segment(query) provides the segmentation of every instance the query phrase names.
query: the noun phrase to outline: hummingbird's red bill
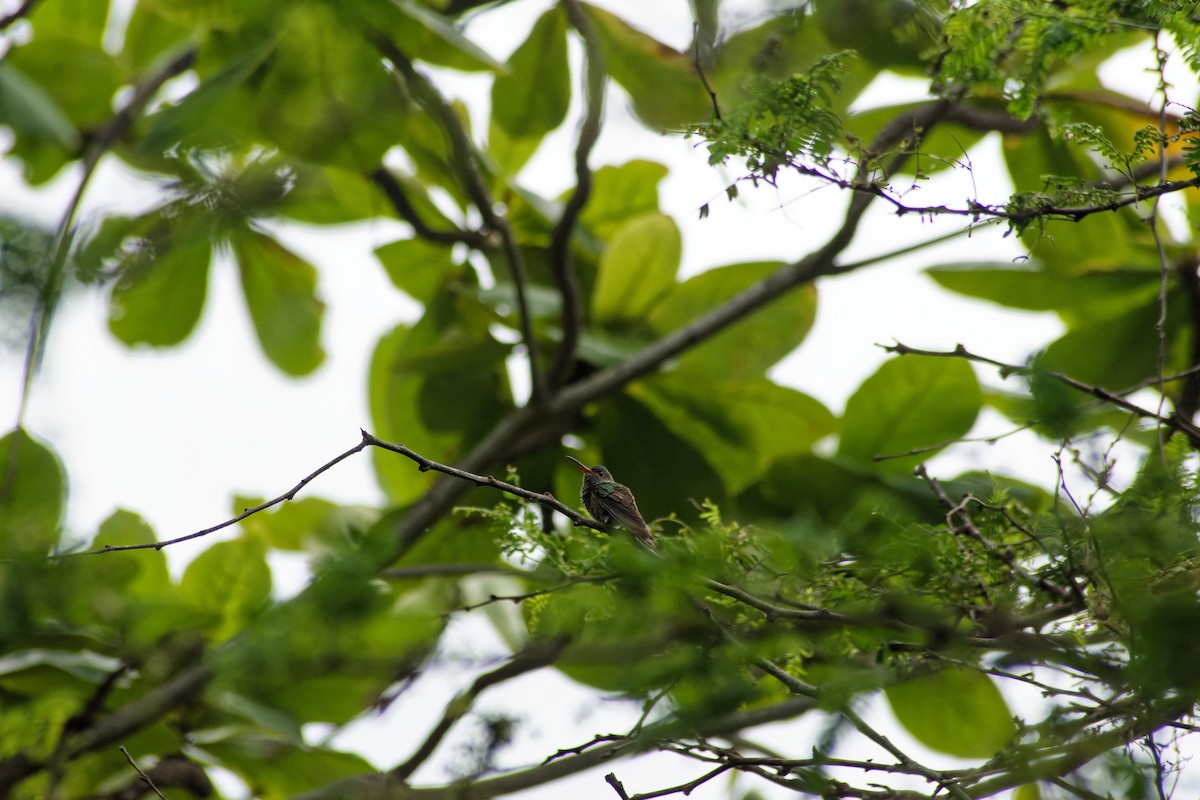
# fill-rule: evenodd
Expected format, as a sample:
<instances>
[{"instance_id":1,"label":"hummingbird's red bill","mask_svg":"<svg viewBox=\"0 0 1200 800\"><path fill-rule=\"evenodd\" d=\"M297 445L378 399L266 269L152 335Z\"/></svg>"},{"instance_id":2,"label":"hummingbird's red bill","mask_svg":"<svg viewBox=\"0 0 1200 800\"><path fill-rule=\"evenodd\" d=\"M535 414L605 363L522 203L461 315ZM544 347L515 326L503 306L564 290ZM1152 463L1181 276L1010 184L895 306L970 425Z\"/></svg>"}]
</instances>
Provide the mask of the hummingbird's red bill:
<instances>
[{"instance_id":1,"label":"hummingbird's red bill","mask_svg":"<svg viewBox=\"0 0 1200 800\"><path fill-rule=\"evenodd\" d=\"M585 472L591 473L593 470L585 465L581 462L573 457L569 455L565 456L575 463Z\"/></svg>"}]
</instances>

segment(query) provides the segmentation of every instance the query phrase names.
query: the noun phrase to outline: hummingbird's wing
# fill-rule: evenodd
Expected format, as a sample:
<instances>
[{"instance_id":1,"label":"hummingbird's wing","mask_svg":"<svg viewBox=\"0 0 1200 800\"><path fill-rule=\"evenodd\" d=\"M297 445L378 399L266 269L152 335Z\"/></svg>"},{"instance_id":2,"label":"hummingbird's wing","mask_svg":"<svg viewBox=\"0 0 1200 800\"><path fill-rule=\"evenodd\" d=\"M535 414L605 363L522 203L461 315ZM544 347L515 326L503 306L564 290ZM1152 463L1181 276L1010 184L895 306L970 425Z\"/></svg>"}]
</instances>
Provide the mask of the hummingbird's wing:
<instances>
[{"instance_id":1,"label":"hummingbird's wing","mask_svg":"<svg viewBox=\"0 0 1200 800\"><path fill-rule=\"evenodd\" d=\"M656 546L653 534L644 520L637 506L631 491L625 486L616 483L607 492L603 491L598 492L599 499L605 509L614 521L633 533L642 544L652 549Z\"/></svg>"}]
</instances>

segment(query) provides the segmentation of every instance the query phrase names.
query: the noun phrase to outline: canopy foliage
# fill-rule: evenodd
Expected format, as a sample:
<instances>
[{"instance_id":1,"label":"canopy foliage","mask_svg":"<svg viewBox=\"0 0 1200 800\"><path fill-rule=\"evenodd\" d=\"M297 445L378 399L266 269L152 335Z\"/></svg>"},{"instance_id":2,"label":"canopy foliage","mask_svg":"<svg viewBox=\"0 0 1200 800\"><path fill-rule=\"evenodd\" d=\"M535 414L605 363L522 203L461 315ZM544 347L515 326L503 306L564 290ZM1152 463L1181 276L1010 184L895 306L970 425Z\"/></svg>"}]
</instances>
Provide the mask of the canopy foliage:
<instances>
[{"instance_id":1,"label":"canopy foliage","mask_svg":"<svg viewBox=\"0 0 1200 800\"><path fill-rule=\"evenodd\" d=\"M367 378L373 429L342 458L371 449L385 507L340 506L298 486L278 502L236 497L237 535L210 547L174 580L150 524L120 508L96 531L64 531L67 475L50 442L19 420L0 446L0 795L18 797L209 796L211 769L225 769L261 798L482 798L510 794L604 764L617 797L670 796L732 774L741 790L840 798L1165 796L1187 773L1179 754L1194 730L1200 654L1196 516L1200 335L1200 151L1195 110L1171 101L1168 64L1200 73L1200 15L1193 1L902 0L764 4L752 18L697 0L692 47L678 52L602 6L565 0L541 11L505 62L471 39L496 10L473 0L252 0L26 1L4 18L0 105L8 152L32 187L69 174L77 189L54 232L5 218L0 286L6 316L30 319L26 399L62 294L80 286L108 297L110 334L131 347L175 348L196 332L216 256L235 262L258 347L287 376L311 375L324 361L319 271L280 235L280 220L325 226L389 216L412 232L375 253L395 287L424 308L377 341ZM961 220L963 235L997 225L1019 239L1027 257L1020 265L982 253L925 271L944 290L1021 311L1056 312L1065 332L1019 365L954 346L964 332L947 329L940 351L901 346L836 412L768 376L813 328L821 282L854 270L886 270L903 251L853 263L844 253L871 232L869 212ZM728 195L793 178L837 188L839 225L784 261L721 264L681 279L681 227L660 205L661 163L590 164L609 86L619 86L643 125L700 144L733 179ZM645 705L644 718L628 733L566 743L543 764L496 773L493 758L514 732L495 719L478 763L456 782L434 786L413 777L485 690L541 668ZM486 609L513 653L449 704L420 747L380 766L314 738L309 722L337 727L386 709L434 659L443 632L482 595ZM937 476L922 463L970 435L985 409L1033 432L1061 468L1056 486L978 472ZM553 504L578 492L578 472L564 457L564 439L629 485L661 534L655 553ZM97 165L117 161L158 198L143 214L79 215ZM541 197L523 184L532 155L561 126L576 126L573 185L559 197ZM1132 97L1100 82L1097 71L1121 49L1150 42L1158 55L1159 93ZM692 784L624 787L620 759L656 750L695 760ZM969 168L974 147L996 146L1004 174L977 175L974 197L939 196L937 177ZM309 555L313 579L296 597L278 598L266 557L274 551ZM485 130L445 87L451 70L492 82ZM864 89L897 76L925 81L927 100L859 107ZM879 692L925 756L909 752L857 711ZM754 735L761 724L805 717L822 720L816 741L774 741ZM1131 481L1113 477L1115 448L1141 459ZM1038 702L1014 708L1012 686L1036 689ZM721 210L697 198L696 211L718 226Z\"/></svg>"}]
</instances>

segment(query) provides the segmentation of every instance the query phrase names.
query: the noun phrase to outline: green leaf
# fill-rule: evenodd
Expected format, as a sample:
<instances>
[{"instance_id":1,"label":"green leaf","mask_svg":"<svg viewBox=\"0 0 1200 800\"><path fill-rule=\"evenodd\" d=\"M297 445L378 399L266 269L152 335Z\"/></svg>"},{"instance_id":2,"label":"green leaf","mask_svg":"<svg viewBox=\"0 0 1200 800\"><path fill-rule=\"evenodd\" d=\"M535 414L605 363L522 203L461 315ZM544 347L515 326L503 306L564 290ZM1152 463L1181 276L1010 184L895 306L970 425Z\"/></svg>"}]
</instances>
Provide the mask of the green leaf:
<instances>
[{"instance_id":1,"label":"green leaf","mask_svg":"<svg viewBox=\"0 0 1200 800\"><path fill-rule=\"evenodd\" d=\"M377 186L360 173L334 166L294 162L291 166L295 176L295 185L275 208L278 213L297 221L320 225L338 224L394 215L394 209Z\"/></svg>"},{"instance_id":2,"label":"green leaf","mask_svg":"<svg viewBox=\"0 0 1200 800\"><path fill-rule=\"evenodd\" d=\"M272 37L244 50L243 54L213 76L206 79L194 90L175 104L165 107L148 118L149 127L139 147L143 151L153 154L162 153L177 145L222 146L230 144L230 123L243 119L246 110L234 94L275 50L276 40Z\"/></svg>"},{"instance_id":3,"label":"green leaf","mask_svg":"<svg viewBox=\"0 0 1200 800\"><path fill-rule=\"evenodd\" d=\"M55 98L57 105L75 125L84 130L99 128L113 115L113 96L129 77L115 59L102 48L99 41L83 42L74 37L44 34L40 30L32 42L12 49L5 56L5 67L17 69Z\"/></svg>"},{"instance_id":4,"label":"green leaf","mask_svg":"<svg viewBox=\"0 0 1200 800\"><path fill-rule=\"evenodd\" d=\"M505 360L511 348L492 339L473 299L458 293L444 293L432 299L422 320L414 327L399 326L381 339L373 355L369 376L369 401L377 435L386 440L402 442L429 458L451 464L461 455L463 443L483 435L510 406ZM379 451L373 454L382 486L395 503L410 503L427 490L435 475L417 471L414 465L396 454ZM443 320L455 320L455 324L439 330Z\"/></svg>"},{"instance_id":5,"label":"green leaf","mask_svg":"<svg viewBox=\"0 0 1200 800\"><path fill-rule=\"evenodd\" d=\"M595 322L626 324L639 321L673 287L682 251L681 236L677 225L668 216L654 212L631 219L619 228L601 258L598 278L592 298L592 315Z\"/></svg>"},{"instance_id":6,"label":"green leaf","mask_svg":"<svg viewBox=\"0 0 1200 800\"><path fill-rule=\"evenodd\" d=\"M856 390L847 402L842 422L841 456L869 463L877 456L891 456L927 446L935 449L968 434L982 405L982 393L971 365L963 360L903 355L886 362ZM878 463L881 468L906 472L933 455L931 451L900 458L892 458Z\"/></svg>"},{"instance_id":7,"label":"green leaf","mask_svg":"<svg viewBox=\"0 0 1200 800\"><path fill-rule=\"evenodd\" d=\"M1109 317L1142 305L1156 296L1159 289L1160 277L1159 273L1140 270L1118 270L1066 275L1027 269L1014 269L1002 262L964 262L929 268L926 272L941 286L955 292L1013 308L1042 311L1055 311L1069 324L1074 325L1082 320Z\"/></svg>"},{"instance_id":8,"label":"green leaf","mask_svg":"<svg viewBox=\"0 0 1200 800\"><path fill-rule=\"evenodd\" d=\"M665 165L647 160L635 159L623 164L603 166L594 172L592 193L580 216L579 223L595 236L605 241L610 241L615 233L627 220L645 213L659 211L658 185L669 172Z\"/></svg>"},{"instance_id":9,"label":"green leaf","mask_svg":"<svg viewBox=\"0 0 1200 800\"><path fill-rule=\"evenodd\" d=\"M165 552L149 548L122 558L118 557L119 563L94 561L97 573L103 572L105 579L121 587L124 594L150 598L160 598L171 582ZM152 543L158 540L153 529L139 514L123 509L117 509L104 521L91 545L93 549L115 546Z\"/></svg>"},{"instance_id":10,"label":"green leaf","mask_svg":"<svg viewBox=\"0 0 1200 800\"><path fill-rule=\"evenodd\" d=\"M18 138L28 138L37 142L53 144L67 151L74 151L79 145L79 134L74 125L60 106L44 89L9 63L0 63L0 121L11 128Z\"/></svg>"},{"instance_id":11,"label":"green leaf","mask_svg":"<svg viewBox=\"0 0 1200 800\"><path fill-rule=\"evenodd\" d=\"M418 119L411 114L412 101L393 75L387 71L374 46L365 40L352 15L324 3L299 3L282 6L277 24L278 40L271 57L257 75L257 93L243 100L239 115L256 121L258 129L284 151L314 163L335 164L354 171L368 171L377 167L385 152L396 144L398 135Z\"/></svg>"},{"instance_id":12,"label":"green leaf","mask_svg":"<svg viewBox=\"0 0 1200 800\"><path fill-rule=\"evenodd\" d=\"M678 130L698 122L706 122L711 112L710 100L697 75L690 55L679 52L631 26L618 17L596 6L586 5L601 43L610 76L628 92L637 116L649 127L667 130Z\"/></svg>"},{"instance_id":13,"label":"green leaf","mask_svg":"<svg viewBox=\"0 0 1200 800\"><path fill-rule=\"evenodd\" d=\"M1152 299L1141 306L1116 316L1091 320L1073 328L1048 346L1039 360L1038 367L1061 371L1088 384L1103 386L1116 390L1132 386L1157 374L1158 340L1153 334L1161 311L1157 299ZM1189 336L1182 321L1188 318L1187 300L1176 290L1168 299L1167 324L1164 332L1166 348L1166 369L1169 373L1191 365L1188 347Z\"/></svg>"},{"instance_id":14,"label":"green leaf","mask_svg":"<svg viewBox=\"0 0 1200 800\"><path fill-rule=\"evenodd\" d=\"M327 785L341 779L375 773L375 769L361 756L320 747L301 746L278 737L257 735L249 732L237 732L220 741L204 742L203 749L248 783L255 796L268 800L279 800Z\"/></svg>"},{"instance_id":15,"label":"green leaf","mask_svg":"<svg viewBox=\"0 0 1200 800\"><path fill-rule=\"evenodd\" d=\"M419 238L413 238L395 241L377 248L374 252L394 285L418 302L426 302L447 279L453 271L454 263L450 246L435 244Z\"/></svg>"},{"instance_id":16,"label":"green leaf","mask_svg":"<svg viewBox=\"0 0 1200 800\"><path fill-rule=\"evenodd\" d=\"M773 365L797 347L807 334L815 319L817 294L815 287L810 284L791 290L748 317L701 343L680 358L678 368L693 374L720 374L724 380L758 380ZM648 319L654 330L661 335L683 326L754 285L784 266L782 262L750 262L711 269L692 277L677 287L651 311Z\"/></svg>"},{"instance_id":17,"label":"green leaf","mask_svg":"<svg viewBox=\"0 0 1200 800\"><path fill-rule=\"evenodd\" d=\"M48 446L32 437L20 427L0 438L0 550L9 556L44 556L58 540L66 493L66 477L58 457Z\"/></svg>"},{"instance_id":18,"label":"green leaf","mask_svg":"<svg viewBox=\"0 0 1200 800\"><path fill-rule=\"evenodd\" d=\"M316 296L317 271L313 266L285 248L270 236L253 230L241 230L230 239L238 262L244 294L255 329L264 352L273 363L288 375L297 376L309 374L324 361L324 352L319 341L324 305Z\"/></svg>"},{"instance_id":19,"label":"green leaf","mask_svg":"<svg viewBox=\"0 0 1200 800\"><path fill-rule=\"evenodd\" d=\"M637 398L622 395L600 403L596 420L601 459L618 481L630 487L636 497L640 510L647 521L675 513L686 519L696 519L697 511L693 504L709 498L721 505L727 496L723 480L707 459L709 455L669 428L653 411Z\"/></svg>"},{"instance_id":20,"label":"green leaf","mask_svg":"<svg viewBox=\"0 0 1200 800\"><path fill-rule=\"evenodd\" d=\"M633 385L629 392L644 403L670 429L690 442L702 452L722 477L729 492L734 495L759 480L770 465L780 457L807 452L816 441L834 432L837 427L832 413L817 401L799 391L779 386L765 379L731 382L717 379L698 383L693 376L675 373L653 377Z\"/></svg>"},{"instance_id":21,"label":"green leaf","mask_svg":"<svg viewBox=\"0 0 1200 800\"><path fill-rule=\"evenodd\" d=\"M489 152L507 175L515 174L534 152L544 136L562 123L566 115L571 96L570 71L567 58L566 21L562 10L555 6L542 15L534 26L528 38L510 57L507 74L494 80L491 97L492 109L489 132Z\"/></svg>"},{"instance_id":22,"label":"green leaf","mask_svg":"<svg viewBox=\"0 0 1200 800\"><path fill-rule=\"evenodd\" d=\"M229 638L240 631L267 603L271 589L271 573L265 559L266 551L265 544L256 538L243 537L235 540L216 543L204 551L189 564L180 582L180 593L198 610L209 615L214 638L218 640Z\"/></svg>"},{"instance_id":23,"label":"green leaf","mask_svg":"<svg viewBox=\"0 0 1200 800\"><path fill-rule=\"evenodd\" d=\"M130 346L142 344L158 347L174 346L185 340L195 328L201 316L206 297L211 250L210 238L200 235L179 235L168 237L152 246L151 252L140 254L121 274L114 286L110 300L109 329L123 343Z\"/></svg>"},{"instance_id":24,"label":"green leaf","mask_svg":"<svg viewBox=\"0 0 1200 800\"><path fill-rule=\"evenodd\" d=\"M391 0L397 9L415 24L396 29L397 43L402 49L430 62L466 71L486 70L501 73L505 73L505 67L458 30L446 17L419 3L408 0Z\"/></svg>"},{"instance_id":25,"label":"green leaf","mask_svg":"<svg viewBox=\"0 0 1200 800\"><path fill-rule=\"evenodd\" d=\"M249 517L240 523L247 535L260 539L275 549L325 554L331 552L343 552L356 546L364 531L374 523L377 513L364 507L343 506L321 498L309 497L295 500ZM258 505L263 501L258 498L237 497L234 503L234 513L240 513L241 509Z\"/></svg>"},{"instance_id":26,"label":"green leaf","mask_svg":"<svg viewBox=\"0 0 1200 800\"><path fill-rule=\"evenodd\" d=\"M86 650L65 651L61 650L32 649L0 655L0 686L9 691L22 694L34 694L51 690L63 684L62 675L68 675L72 679L95 685L101 683L123 664L119 659Z\"/></svg>"},{"instance_id":27,"label":"green leaf","mask_svg":"<svg viewBox=\"0 0 1200 800\"><path fill-rule=\"evenodd\" d=\"M914 738L931 749L963 759L989 759L1008 743L1016 731L1012 715L1003 697L988 676L971 669L945 669L933 674L919 677L885 688L885 695L897 719Z\"/></svg>"}]
</instances>

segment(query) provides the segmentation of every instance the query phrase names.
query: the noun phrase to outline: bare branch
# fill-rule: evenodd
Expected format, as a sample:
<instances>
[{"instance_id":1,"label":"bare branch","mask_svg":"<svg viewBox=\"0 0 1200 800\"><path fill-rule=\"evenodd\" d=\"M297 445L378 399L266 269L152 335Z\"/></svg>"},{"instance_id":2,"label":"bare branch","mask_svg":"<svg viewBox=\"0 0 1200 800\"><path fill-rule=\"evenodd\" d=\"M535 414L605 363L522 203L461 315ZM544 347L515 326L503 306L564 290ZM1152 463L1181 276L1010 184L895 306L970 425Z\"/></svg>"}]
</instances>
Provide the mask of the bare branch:
<instances>
[{"instance_id":1,"label":"bare branch","mask_svg":"<svg viewBox=\"0 0 1200 800\"><path fill-rule=\"evenodd\" d=\"M240 514L228 520L196 532L165 541L125 545L110 545L98 549L74 553L65 553L60 555L91 555L118 551L151 549L158 550L182 542L202 537L231 526L257 513L294 498L307 484L326 471L347 458L363 450L373 443L363 441L329 461L307 476L289 490L275 498L245 510Z\"/></svg>"}]
</instances>

